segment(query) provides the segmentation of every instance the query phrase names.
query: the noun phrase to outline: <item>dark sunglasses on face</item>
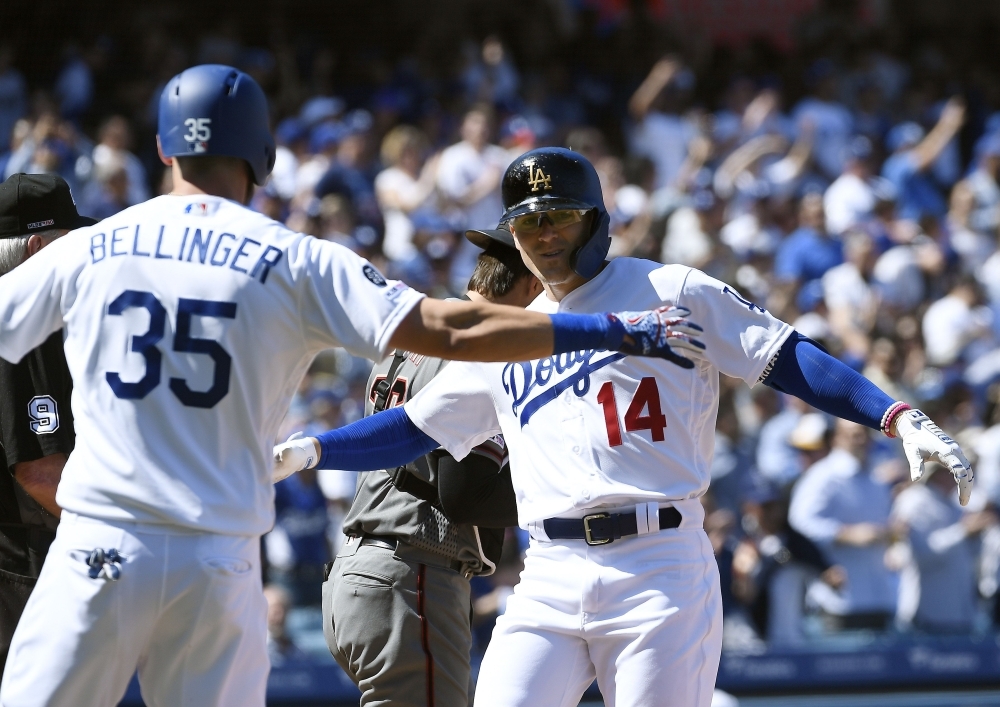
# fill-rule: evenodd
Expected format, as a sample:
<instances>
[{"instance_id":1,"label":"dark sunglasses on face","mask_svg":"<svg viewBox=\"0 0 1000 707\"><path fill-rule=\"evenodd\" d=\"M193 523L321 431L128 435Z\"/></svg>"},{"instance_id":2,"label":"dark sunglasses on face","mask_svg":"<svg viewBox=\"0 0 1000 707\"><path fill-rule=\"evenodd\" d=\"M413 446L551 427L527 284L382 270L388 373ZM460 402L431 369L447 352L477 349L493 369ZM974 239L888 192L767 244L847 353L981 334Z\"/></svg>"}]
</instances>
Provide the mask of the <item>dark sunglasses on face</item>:
<instances>
[{"instance_id":1,"label":"dark sunglasses on face","mask_svg":"<svg viewBox=\"0 0 1000 707\"><path fill-rule=\"evenodd\" d=\"M525 235L534 235L541 232L544 221L548 221L555 229L562 229L582 221L588 210L573 209L575 210L558 210L530 213L514 218L510 222L516 232Z\"/></svg>"}]
</instances>

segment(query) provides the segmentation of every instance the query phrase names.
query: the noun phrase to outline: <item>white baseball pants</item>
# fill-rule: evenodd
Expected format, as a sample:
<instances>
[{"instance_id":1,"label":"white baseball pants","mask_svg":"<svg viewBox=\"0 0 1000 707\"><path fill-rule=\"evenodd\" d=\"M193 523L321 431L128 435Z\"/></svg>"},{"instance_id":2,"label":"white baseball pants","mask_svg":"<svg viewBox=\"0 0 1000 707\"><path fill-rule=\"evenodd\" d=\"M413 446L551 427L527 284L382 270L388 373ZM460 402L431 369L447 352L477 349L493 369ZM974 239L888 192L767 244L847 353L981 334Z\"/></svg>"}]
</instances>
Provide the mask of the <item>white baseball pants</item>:
<instances>
[{"instance_id":1,"label":"white baseball pants","mask_svg":"<svg viewBox=\"0 0 1000 707\"><path fill-rule=\"evenodd\" d=\"M531 541L521 579L497 624L482 664L475 695L475 707L513 707L518 706L575 707L595 677L608 707L710 707L721 654L722 610L718 570L708 538L701 528L685 528L619 540L603 546L588 546L580 540Z\"/></svg>"},{"instance_id":2,"label":"white baseball pants","mask_svg":"<svg viewBox=\"0 0 1000 707\"><path fill-rule=\"evenodd\" d=\"M137 667L143 698L148 707L264 707L269 662L266 649L266 603L262 593L258 538L171 532L154 526L99 521L64 513L37 583L14 635L0 691L1 707L115 707L122 697ZM119 581L90 577L87 557L95 548L116 549L124 556Z\"/></svg>"}]
</instances>

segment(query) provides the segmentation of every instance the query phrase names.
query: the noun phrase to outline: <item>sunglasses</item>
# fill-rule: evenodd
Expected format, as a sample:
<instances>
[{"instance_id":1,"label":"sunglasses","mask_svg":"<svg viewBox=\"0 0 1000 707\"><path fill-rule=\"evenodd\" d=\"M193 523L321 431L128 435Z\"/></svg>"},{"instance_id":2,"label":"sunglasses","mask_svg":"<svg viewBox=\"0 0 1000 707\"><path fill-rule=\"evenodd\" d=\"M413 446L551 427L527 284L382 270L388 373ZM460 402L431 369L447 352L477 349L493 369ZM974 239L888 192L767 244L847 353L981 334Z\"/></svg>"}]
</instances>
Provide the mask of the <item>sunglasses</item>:
<instances>
[{"instance_id":1,"label":"sunglasses","mask_svg":"<svg viewBox=\"0 0 1000 707\"><path fill-rule=\"evenodd\" d=\"M516 232L523 235L535 235L541 232L544 221L548 221L555 229L562 229L574 224L581 222L589 210L576 209L572 210L557 210L531 213L513 218L510 222Z\"/></svg>"}]
</instances>

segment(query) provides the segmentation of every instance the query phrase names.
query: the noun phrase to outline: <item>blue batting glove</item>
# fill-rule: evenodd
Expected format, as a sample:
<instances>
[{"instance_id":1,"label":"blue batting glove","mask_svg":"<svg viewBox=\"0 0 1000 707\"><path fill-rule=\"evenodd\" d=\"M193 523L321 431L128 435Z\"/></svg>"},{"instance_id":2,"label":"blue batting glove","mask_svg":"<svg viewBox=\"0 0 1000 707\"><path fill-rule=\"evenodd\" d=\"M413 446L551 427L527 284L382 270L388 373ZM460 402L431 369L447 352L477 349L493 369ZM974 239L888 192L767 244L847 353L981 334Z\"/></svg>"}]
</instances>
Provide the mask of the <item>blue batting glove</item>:
<instances>
[{"instance_id":1,"label":"blue batting glove","mask_svg":"<svg viewBox=\"0 0 1000 707\"><path fill-rule=\"evenodd\" d=\"M611 328L611 333L615 342L621 342L613 349L628 354L663 358L685 369L694 368L694 362L688 358L679 354L676 350L685 350L699 356L706 346L695 337L703 332L702 327L689 321L690 310L683 307L670 306L642 312L620 312L607 315Z\"/></svg>"}]
</instances>

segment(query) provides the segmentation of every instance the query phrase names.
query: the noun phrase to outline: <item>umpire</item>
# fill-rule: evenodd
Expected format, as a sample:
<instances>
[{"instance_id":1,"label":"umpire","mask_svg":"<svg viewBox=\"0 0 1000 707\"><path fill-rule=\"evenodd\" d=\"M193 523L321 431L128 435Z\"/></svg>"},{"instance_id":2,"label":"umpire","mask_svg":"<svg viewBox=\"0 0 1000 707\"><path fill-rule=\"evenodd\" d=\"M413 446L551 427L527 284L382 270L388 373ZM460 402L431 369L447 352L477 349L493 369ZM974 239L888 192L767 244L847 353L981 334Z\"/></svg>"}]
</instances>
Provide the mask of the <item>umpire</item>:
<instances>
[{"instance_id":1,"label":"umpire","mask_svg":"<svg viewBox=\"0 0 1000 707\"><path fill-rule=\"evenodd\" d=\"M333 565L328 565L322 593L325 638L333 656L362 691L361 705L388 704L452 707L469 703L471 632L471 576L492 574L501 555L504 528L518 522L504 439L498 435L475 449L460 463L441 449L398 469L365 472L359 476L356 497L343 525L347 538ZM524 307L543 291L539 282L525 267L508 230L466 233L470 240L489 243L470 280L467 298ZM447 361L398 351L375 366L369 379L366 416L406 402L447 365ZM506 246L489 239L502 239Z\"/></svg>"},{"instance_id":2,"label":"umpire","mask_svg":"<svg viewBox=\"0 0 1000 707\"><path fill-rule=\"evenodd\" d=\"M0 677L5 664L12 635L37 578L54 534L60 510L54 497L67 456L73 449L75 436L70 401L72 382L64 355L62 334L59 330L15 365L0 358L0 461L9 473L0 472ZM0 276L5 275L48 244L73 229L97 223L78 214L67 183L59 176L15 174L0 184Z\"/></svg>"}]
</instances>

